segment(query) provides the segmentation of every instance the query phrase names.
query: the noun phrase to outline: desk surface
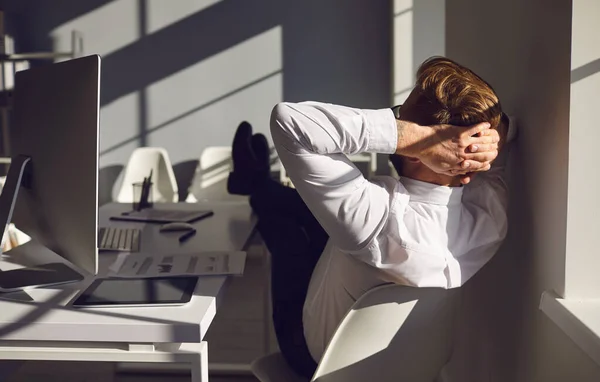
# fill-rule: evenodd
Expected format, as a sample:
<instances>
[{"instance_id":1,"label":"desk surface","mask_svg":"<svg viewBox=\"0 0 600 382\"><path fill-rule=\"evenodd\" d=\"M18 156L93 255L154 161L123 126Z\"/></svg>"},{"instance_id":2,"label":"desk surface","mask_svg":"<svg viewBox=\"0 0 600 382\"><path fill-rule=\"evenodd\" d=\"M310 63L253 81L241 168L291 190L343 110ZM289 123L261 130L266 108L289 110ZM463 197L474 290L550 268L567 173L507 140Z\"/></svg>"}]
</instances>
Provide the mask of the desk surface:
<instances>
[{"instance_id":1,"label":"desk surface","mask_svg":"<svg viewBox=\"0 0 600 382\"><path fill-rule=\"evenodd\" d=\"M184 306L173 307L121 308L73 308L68 305L78 293L93 281L94 277L89 277L81 283L67 285L63 287L32 289L27 291L35 301L31 302L0 300L0 340L43 341L89 341L141 343L179 342L201 342L216 312L216 302L227 277L214 276L201 278L190 302ZM197 208L214 210L214 216L194 223L197 233L193 238L181 245L175 237L159 233L159 225L139 223L109 221L110 216L128 210L131 205L119 204L109 204L100 209L99 225L138 227L142 229L142 252L160 254L171 253L190 253L213 250L240 250L244 248L254 229L255 224L249 204L236 202L203 202L192 204L181 203L156 205L156 208L183 209ZM107 274L108 266L116 259L118 254L101 252L99 256L99 275ZM50 255L40 253L41 257Z\"/></svg>"}]
</instances>

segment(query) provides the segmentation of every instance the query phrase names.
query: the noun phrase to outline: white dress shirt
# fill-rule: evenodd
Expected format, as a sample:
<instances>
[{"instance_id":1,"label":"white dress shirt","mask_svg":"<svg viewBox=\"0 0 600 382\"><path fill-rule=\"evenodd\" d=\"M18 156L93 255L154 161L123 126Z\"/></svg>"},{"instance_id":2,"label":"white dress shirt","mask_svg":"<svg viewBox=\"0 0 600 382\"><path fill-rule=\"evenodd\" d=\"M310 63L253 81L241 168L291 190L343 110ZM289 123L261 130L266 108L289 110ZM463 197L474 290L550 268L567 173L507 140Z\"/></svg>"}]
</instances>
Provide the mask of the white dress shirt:
<instances>
[{"instance_id":1,"label":"white dress shirt","mask_svg":"<svg viewBox=\"0 0 600 382\"><path fill-rule=\"evenodd\" d=\"M271 119L271 132L278 154L296 189L330 238L311 279L303 317L306 339L313 358L319 360L331 336L356 299L375 286L391 282L408 286L450 288L460 287L490 260L499 247L507 232L507 188L502 176L504 171L501 163L495 163L491 171L478 174L467 187L447 187L405 178L379 177L369 181L346 156L366 152L390 154L395 152L397 145L397 124L391 109L365 110L315 102L281 103L274 108Z\"/></svg>"}]
</instances>

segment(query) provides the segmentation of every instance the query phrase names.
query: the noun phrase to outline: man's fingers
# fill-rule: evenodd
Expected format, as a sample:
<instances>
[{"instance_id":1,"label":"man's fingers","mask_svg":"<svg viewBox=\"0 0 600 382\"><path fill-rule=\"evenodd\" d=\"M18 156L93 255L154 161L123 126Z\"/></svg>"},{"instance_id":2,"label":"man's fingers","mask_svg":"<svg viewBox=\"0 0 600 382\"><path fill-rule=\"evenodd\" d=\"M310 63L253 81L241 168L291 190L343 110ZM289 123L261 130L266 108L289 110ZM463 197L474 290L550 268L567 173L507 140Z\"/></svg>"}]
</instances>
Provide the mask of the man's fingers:
<instances>
[{"instance_id":1,"label":"man's fingers","mask_svg":"<svg viewBox=\"0 0 600 382\"><path fill-rule=\"evenodd\" d=\"M476 137L470 137L466 139L467 144L492 144L496 143L496 145L499 141L499 137L498 136L490 135L484 135L486 136Z\"/></svg>"},{"instance_id":2,"label":"man's fingers","mask_svg":"<svg viewBox=\"0 0 600 382\"><path fill-rule=\"evenodd\" d=\"M467 153L484 152L490 152L498 150L498 144L496 143L488 143L484 144L472 144L468 147L466 151Z\"/></svg>"},{"instance_id":3,"label":"man's fingers","mask_svg":"<svg viewBox=\"0 0 600 382\"><path fill-rule=\"evenodd\" d=\"M482 171L488 171L491 167L490 161L480 161L467 160L463 161L461 166L463 170L463 171L468 170L469 172Z\"/></svg>"},{"instance_id":4,"label":"man's fingers","mask_svg":"<svg viewBox=\"0 0 600 382\"><path fill-rule=\"evenodd\" d=\"M472 153L464 153L464 160L462 165L463 169L473 165L471 162L491 162L496 158L498 154L497 149L492 151L484 151Z\"/></svg>"},{"instance_id":5,"label":"man's fingers","mask_svg":"<svg viewBox=\"0 0 600 382\"><path fill-rule=\"evenodd\" d=\"M499 140L499 134L497 130L495 129L491 129L491 128L489 129L485 129L481 131L476 135L479 136L496 136Z\"/></svg>"},{"instance_id":6,"label":"man's fingers","mask_svg":"<svg viewBox=\"0 0 600 382\"><path fill-rule=\"evenodd\" d=\"M471 173L466 173L468 174L462 175L460 176L460 180L461 184L466 185L470 183L471 179Z\"/></svg>"},{"instance_id":7,"label":"man's fingers","mask_svg":"<svg viewBox=\"0 0 600 382\"><path fill-rule=\"evenodd\" d=\"M464 137L471 137L485 130L490 128L491 125L487 122L483 122L469 127L462 133L463 138Z\"/></svg>"}]
</instances>

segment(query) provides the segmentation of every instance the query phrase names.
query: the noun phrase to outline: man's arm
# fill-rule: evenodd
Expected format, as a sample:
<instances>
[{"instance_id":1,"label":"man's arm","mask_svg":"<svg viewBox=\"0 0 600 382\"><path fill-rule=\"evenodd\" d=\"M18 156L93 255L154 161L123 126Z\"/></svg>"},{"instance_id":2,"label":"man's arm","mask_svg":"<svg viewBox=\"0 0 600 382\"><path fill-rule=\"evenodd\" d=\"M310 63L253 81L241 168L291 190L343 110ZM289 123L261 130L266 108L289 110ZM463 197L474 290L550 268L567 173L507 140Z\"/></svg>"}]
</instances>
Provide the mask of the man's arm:
<instances>
[{"instance_id":1,"label":"man's arm","mask_svg":"<svg viewBox=\"0 0 600 382\"><path fill-rule=\"evenodd\" d=\"M464 159L456 150L464 150L473 140L454 137L449 144L445 137L451 135L447 129L439 129L447 135L439 135L434 128L396 121L391 110L364 110L315 102L297 103L281 103L274 108L271 118L271 131L279 156L297 189L305 202L336 245L349 251L362 249L381 229L387 218L391 195L389 187L368 182L346 156L363 152L395 153L417 156L425 162L430 161L441 167L445 158L450 158L448 168L459 169ZM468 132L468 128L457 128L462 133Z\"/></svg>"},{"instance_id":2,"label":"man's arm","mask_svg":"<svg viewBox=\"0 0 600 382\"><path fill-rule=\"evenodd\" d=\"M375 235L379 232L387 217L389 208L390 192L383 187L369 182L365 179L360 171L344 154L350 155L368 151L375 152L395 152L397 144L397 133L396 122L391 110L363 110L340 106L313 102L302 103L280 103L274 107L271 117L271 134L280 159L298 192L313 214L337 246L348 251L360 250Z\"/></svg>"}]
</instances>

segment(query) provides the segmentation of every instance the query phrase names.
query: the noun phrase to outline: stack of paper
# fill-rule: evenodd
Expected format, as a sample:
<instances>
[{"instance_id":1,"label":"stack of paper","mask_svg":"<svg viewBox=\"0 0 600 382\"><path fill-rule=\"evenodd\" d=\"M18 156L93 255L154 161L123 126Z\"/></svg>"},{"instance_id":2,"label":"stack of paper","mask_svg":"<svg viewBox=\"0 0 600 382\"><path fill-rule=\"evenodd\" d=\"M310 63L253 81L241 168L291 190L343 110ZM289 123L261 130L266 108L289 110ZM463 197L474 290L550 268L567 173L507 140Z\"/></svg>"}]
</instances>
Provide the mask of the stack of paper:
<instances>
[{"instance_id":1,"label":"stack of paper","mask_svg":"<svg viewBox=\"0 0 600 382\"><path fill-rule=\"evenodd\" d=\"M110 277L130 277L135 278L169 276L210 275L241 275L244 271L246 256L246 252L240 251L233 252L204 252L193 254L163 255L137 254L128 254L123 259L121 265L114 264L111 268L113 272Z\"/></svg>"}]
</instances>

